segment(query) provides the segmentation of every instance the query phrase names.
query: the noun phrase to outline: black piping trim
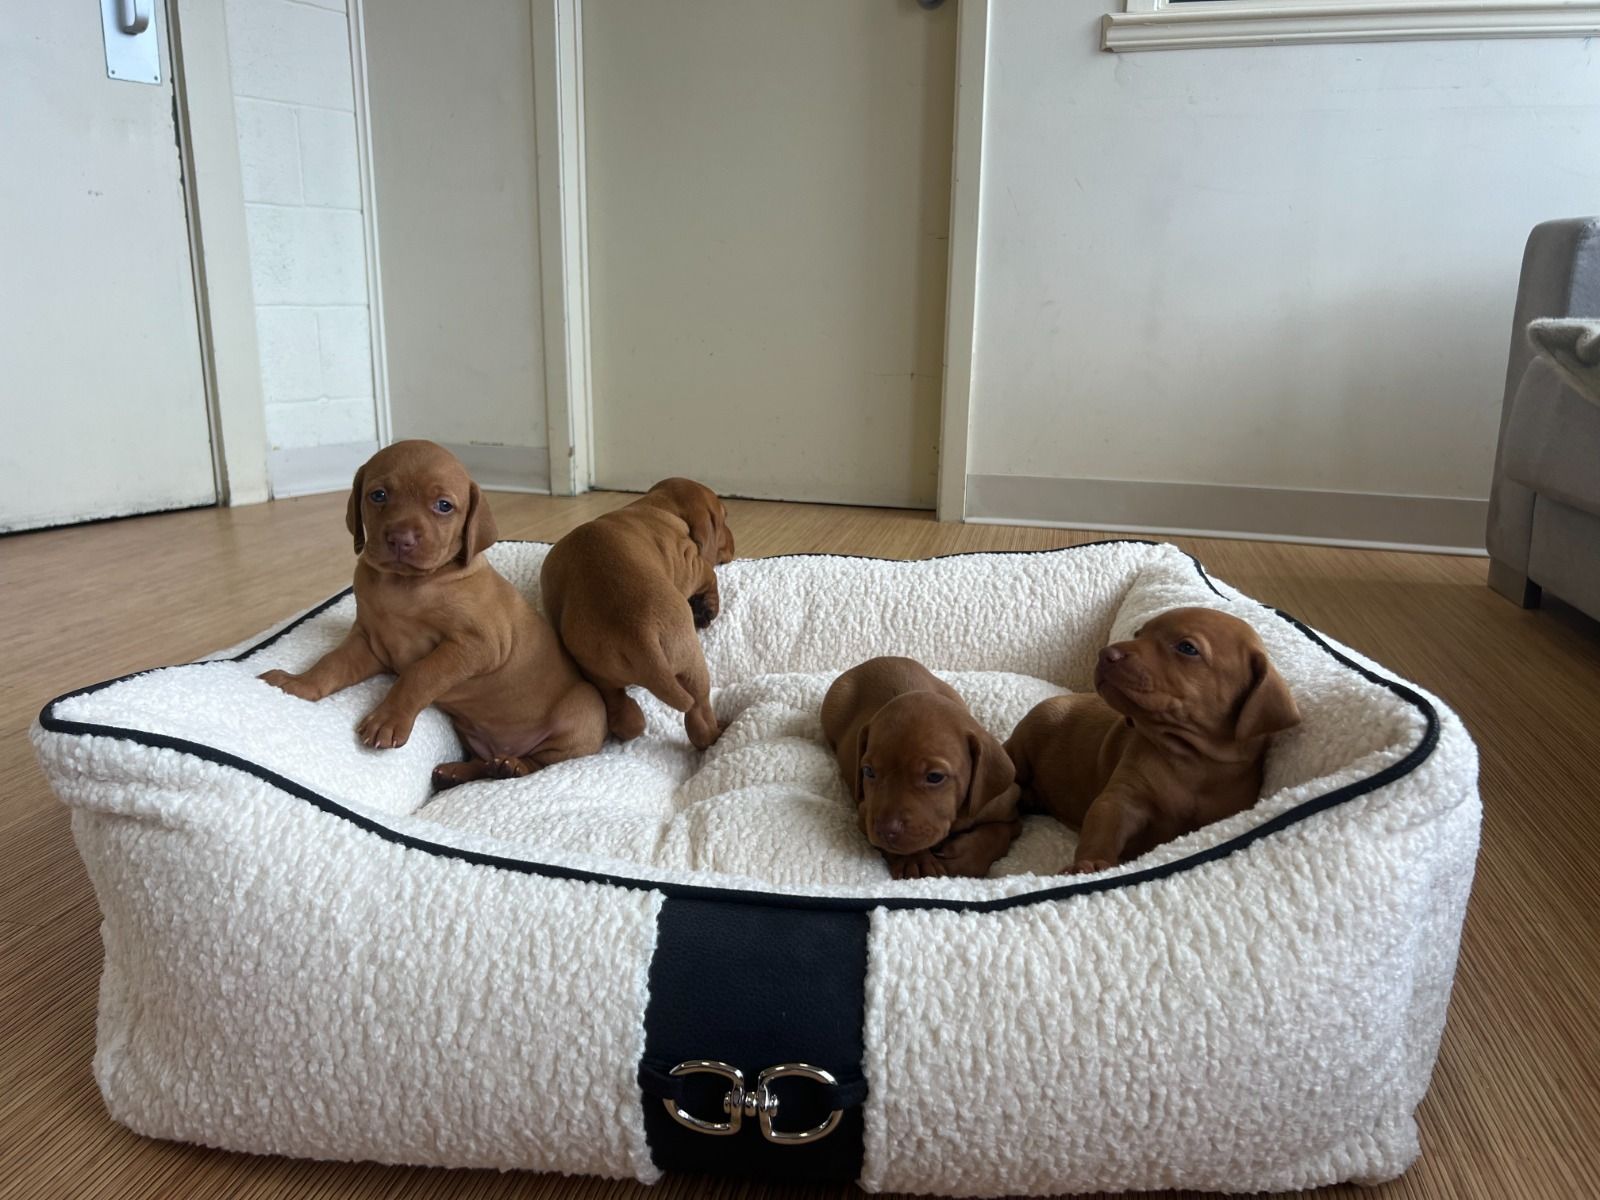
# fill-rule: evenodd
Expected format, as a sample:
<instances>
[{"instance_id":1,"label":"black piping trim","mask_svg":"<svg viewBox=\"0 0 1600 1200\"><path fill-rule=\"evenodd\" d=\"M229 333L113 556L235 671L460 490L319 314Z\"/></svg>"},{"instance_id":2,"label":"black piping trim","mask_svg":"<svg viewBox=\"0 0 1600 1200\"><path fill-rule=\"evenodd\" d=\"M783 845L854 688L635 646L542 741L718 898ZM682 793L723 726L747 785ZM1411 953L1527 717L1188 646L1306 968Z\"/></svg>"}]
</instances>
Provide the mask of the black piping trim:
<instances>
[{"instance_id":1,"label":"black piping trim","mask_svg":"<svg viewBox=\"0 0 1600 1200\"><path fill-rule=\"evenodd\" d=\"M1271 610L1341 665L1384 688L1415 708L1425 719L1424 737L1403 757L1374 775L1312 798L1216 846L1167 863L1107 878L1092 878L993 899L920 898L908 896L835 897L759 891L652 880L499 856L437 843L389 828L269 769L216 748L163 734L59 718L54 706L148 672L137 672L66 693L48 702L38 716L41 727L53 733L111 738L178 752L240 771L390 842L433 855L524 874L658 892L668 897L711 900L760 906L830 911L933 910L985 913L1120 889L1160 880L1227 857L1315 815L1378 790L1415 771L1437 749L1441 721L1432 703L1409 686L1375 673L1336 650L1307 625L1282 610ZM231 660L240 663L349 595L346 588ZM1046 550L961 552L936 558L1071 552L1088 547L1115 544L1166 545L1143 539L1113 539ZM931 561L873 559L869 556L811 553L773 556L854 558L872 561ZM1188 555L1210 590L1225 600L1197 559Z\"/></svg>"}]
</instances>

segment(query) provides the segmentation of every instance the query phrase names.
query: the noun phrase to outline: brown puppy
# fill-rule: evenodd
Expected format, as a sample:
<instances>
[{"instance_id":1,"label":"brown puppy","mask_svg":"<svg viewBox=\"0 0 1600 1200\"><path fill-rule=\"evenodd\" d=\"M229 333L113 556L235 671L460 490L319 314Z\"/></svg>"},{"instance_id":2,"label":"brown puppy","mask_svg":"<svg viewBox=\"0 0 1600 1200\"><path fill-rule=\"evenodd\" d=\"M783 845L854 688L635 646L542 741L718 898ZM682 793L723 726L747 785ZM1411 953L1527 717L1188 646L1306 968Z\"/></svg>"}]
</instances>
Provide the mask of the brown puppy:
<instances>
[{"instance_id":1,"label":"brown puppy","mask_svg":"<svg viewBox=\"0 0 1600 1200\"><path fill-rule=\"evenodd\" d=\"M716 618L720 605L715 566L734 558L734 543L723 502L710 489L690 479L673 478L656 483L641 499L578 527L552 546L541 571L541 592L547 614L582 671L601 691L611 732L624 741L638 736L645 727L644 715L625 688L640 685L685 716L685 726L693 746L704 750L720 735L709 697L709 676L696 631Z\"/></svg>"},{"instance_id":2,"label":"brown puppy","mask_svg":"<svg viewBox=\"0 0 1600 1200\"><path fill-rule=\"evenodd\" d=\"M915 661L904 657L880 657L866 661L840 675L828 689L821 711L823 730L856 803L860 827L871 843L882 851L894 879L952 875L983 876L1007 850L1020 828L1013 767L1000 743L977 723L957 692Z\"/></svg>"},{"instance_id":3,"label":"brown puppy","mask_svg":"<svg viewBox=\"0 0 1600 1200\"><path fill-rule=\"evenodd\" d=\"M1235 617L1207 608L1178 608L1147 621L1133 639L1103 648L1095 672L1096 695L1067 695L1046 700L1028 713L1005 745L1015 764L1025 809L1046 811L1081 833L1071 870L1080 874L1108 868L1202 826L1250 808L1259 796L1268 737L1299 723L1297 705L1251 626Z\"/></svg>"},{"instance_id":4,"label":"brown puppy","mask_svg":"<svg viewBox=\"0 0 1600 1200\"><path fill-rule=\"evenodd\" d=\"M387 670L400 676L385 698L357 727L361 741L377 749L404 745L421 710L434 702L450 717L474 759L436 767L433 783L442 788L476 778L521 776L550 763L597 752L605 737L605 709L596 688L582 678L550 626L480 553L498 538L490 506L457 458L434 443L416 440L399 442L377 453L356 473L346 512L358 559L353 583L358 615L346 640L302 674L268 671L260 677L292 695L314 701Z\"/></svg>"}]
</instances>

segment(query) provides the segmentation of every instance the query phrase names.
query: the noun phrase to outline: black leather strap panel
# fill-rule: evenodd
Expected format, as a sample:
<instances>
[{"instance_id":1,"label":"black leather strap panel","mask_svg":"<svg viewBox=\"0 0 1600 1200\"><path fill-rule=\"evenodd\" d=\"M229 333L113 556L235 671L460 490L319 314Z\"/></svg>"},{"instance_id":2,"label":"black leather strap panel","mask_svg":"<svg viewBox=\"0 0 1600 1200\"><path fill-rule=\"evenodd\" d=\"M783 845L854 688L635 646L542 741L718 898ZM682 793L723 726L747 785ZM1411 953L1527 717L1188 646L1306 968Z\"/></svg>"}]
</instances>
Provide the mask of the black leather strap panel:
<instances>
[{"instance_id":1,"label":"black leather strap panel","mask_svg":"<svg viewBox=\"0 0 1600 1200\"><path fill-rule=\"evenodd\" d=\"M646 1046L639 1073L646 1131L654 1162L664 1170L758 1175L808 1181L853 1181L859 1176L863 1150L862 1102L866 1093L862 1064L868 915L668 898L661 907L645 1022ZM757 1118L745 1117L736 1135L714 1136L684 1128L665 1108L663 1099L672 1099L703 1120L723 1123L728 1081L712 1074L670 1076L672 1066L694 1059L726 1062L742 1071L751 1090L763 1069L797 1061L827 1070L838 1082L833 1087L801 1078L785 1078L772 1084L779 1101L774 1127L787 1132L819 1126L834 1108L844 1108L843 1120L831 1134L810 1144L778 1145L763 1138Z\"/></svg>"}]
</instances>

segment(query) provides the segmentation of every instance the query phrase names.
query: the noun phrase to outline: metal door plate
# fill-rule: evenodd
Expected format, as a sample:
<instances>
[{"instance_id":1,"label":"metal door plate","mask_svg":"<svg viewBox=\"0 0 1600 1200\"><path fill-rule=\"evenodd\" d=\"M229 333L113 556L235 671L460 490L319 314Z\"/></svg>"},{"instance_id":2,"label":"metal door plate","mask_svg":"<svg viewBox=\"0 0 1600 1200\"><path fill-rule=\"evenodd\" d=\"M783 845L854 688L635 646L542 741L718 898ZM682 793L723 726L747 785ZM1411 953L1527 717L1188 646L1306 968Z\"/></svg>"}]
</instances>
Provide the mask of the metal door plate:
<instances>
[{"instance_id":1,"label":"metal door plate","mask_svg":"<svg viewBox=\"0 0 1600 1200\"><path fill-rule=\"evenodd\" d=\"M110 79L147 84L161 84L157 23L163 6L154 0L145 0L149 5L149 22L141 33L134 34L124 33L119 23L119 12L128 0L100 0L107 73Z\"/></svg>"}]
</instances>

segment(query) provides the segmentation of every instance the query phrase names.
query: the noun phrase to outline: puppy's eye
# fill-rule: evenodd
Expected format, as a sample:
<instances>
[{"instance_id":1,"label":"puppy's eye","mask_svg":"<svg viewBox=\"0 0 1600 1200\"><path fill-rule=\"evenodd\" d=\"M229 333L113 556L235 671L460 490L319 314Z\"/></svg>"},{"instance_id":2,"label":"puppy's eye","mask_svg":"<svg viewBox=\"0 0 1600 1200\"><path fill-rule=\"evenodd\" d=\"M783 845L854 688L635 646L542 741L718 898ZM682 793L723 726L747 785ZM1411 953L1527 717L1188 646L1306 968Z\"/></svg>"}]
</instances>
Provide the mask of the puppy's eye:
<instances>
[{"instance_id":1,"label":"puppy's eye","mask_svg":"<svg viewBox=\"0 0 1600 1200\"><path fill-rule=\"evenodd\" d=\"M925 782L930 785L936 785L942 783L946 777L944 773L936 771L930 771L925 776Z\"/></svg>"},{"instance_id":2,"label":"puppy's eye","mask_svg":"<svg viewBox=\"0 0 1600 1200\"><path fill-rule=\"evenodd\" d=\"M874 768L862 764L861 773L864 779L876 779Z\"/></svg>"},{"instance_id":3,"label":"puppy's eye","mask_svg":"<svg viewBox=\"0 0 1600 1200\"><path fill-rule=\"evenodd\" d=\"M369 493L368 499L376 504L384 504L387 498L386 489L378 488Z\"/></svg>"},{"instance_id":4,"label":"puppy's eye","mask_svg":"<svg viewBox=\"0 0 1600 1200\"><path fill-rule=\"evenodd\" d=\"M1198 657L1200 653L1198 648L1191 641L1183 640L1176 644L1175 649L1181 654L1191 657Z\"/></svg>"},{"instance_id":5,"label":"puppy's eye","mask_svg":"<svg viewBox=\"0 0 1600 1200\"><path fill-rule=\"evenodd\" d=\"M455 506L449 499L441 498L434 502L433 509L442 515L447 514L453 511Z\"/></svg>"}]
</instances>

